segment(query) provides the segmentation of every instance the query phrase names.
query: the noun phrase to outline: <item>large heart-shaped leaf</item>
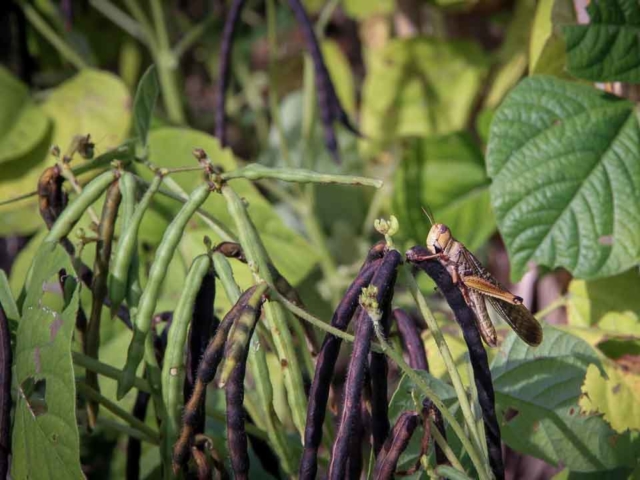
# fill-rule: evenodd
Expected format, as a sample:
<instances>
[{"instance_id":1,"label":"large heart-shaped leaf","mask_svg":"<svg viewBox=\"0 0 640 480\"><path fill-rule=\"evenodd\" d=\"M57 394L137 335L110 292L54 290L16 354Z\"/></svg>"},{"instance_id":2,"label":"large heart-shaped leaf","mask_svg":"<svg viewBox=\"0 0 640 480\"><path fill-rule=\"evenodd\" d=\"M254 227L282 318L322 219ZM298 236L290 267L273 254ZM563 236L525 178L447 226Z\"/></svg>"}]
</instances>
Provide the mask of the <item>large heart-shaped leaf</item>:
<instances>
[{"instance_id":1,"label":"large heart-shaped leaf","mask_svg":"<svg viewBox=\"0 0 640 480\"><path fill-rule=\"evenodd\" d=\"M497 112L492 122L487 154L488 174L492 178L491 197L499 228L511 258L512 278L520 279L530 260L549 267L566 267L575 277L589 279L613 275L627 270L640 259L640 129L633 104L586 86L547 77L534 77L523 80L507 97Z\"/></svg>"},{"instance_id":2,"label":"large heart-shaped leaf","mask_svg":"<svg viewBox=\"0 0 640 480\"><path fill-rule=\"evenodd\" d=\"M363 154L372 155L399 137L447 134L464 129L474 106L474 101L489 67L486 56L477 45L465 42L436 40L423 38L392 40L382 49L372 51L368 61L368 73L364 82L361 118L361 131L368 137L362 143Z\"/></svg>"},{"instance_id":3,"label":"large heart-shaped leaf","mask_svg":"<svg viewBox=\"0 0 640 480\"><path fill-rule=\"evenodd\" d=\"M634 83L640 83L640 4L635 0L591 1L587 7L591 22L587 25L573 25L562 27L566 38L569 72L578 77L596 81L618 81Z\"/></svg>"},{"instance_id":4,"label":"large heart-shaped leaf","mask_svg":"<svg viewBox=\"0 0 640 480\"><path fill-rule=\"evenodd\" d=\"M423 243L430 228L427 218L422 211L422 207L430 207L437 222L448 225L454 236L472 250L481 246L495 230L495 219L490 205L489 182L485 172L482 154L467 136L458 133L449 136L418 139L412 140L405 149L405 154L395 176L394 203L394 213L400 221L402 238L415 243Z\"/></svg>"},{"instance_id":5,"label":"large heart-shaped leaf","mask_svg":"<svg viewBox=\"0 0 640 480\"><path fill-rule=\"evenodd\" d=\"M56 285L58 270L62 268L72 271L67 255L61 247L46 243L40 249L33 262L33 267L17 335L15 355L15 373L18 390L12 445L13 451L12 478L48 479L84 479L80 466L79 439L75 411L75 385L71 353L71 345L79 299L79 292L76 285L68 305L58 310L44 305L43 300L49 281Z\"/></svg>"},{"instance_id":6,"label":"large heart-shaped leaf","mask_svg":"<svg viewBox=\"0 0 640 480\"><path fill-rule=\"evenodd\" d=\"M537 348L528 347L512 333L506 338L491 365L502 435L507 444L518 451L535 456L555 465L562 464L572 470L584 472L607 470L626 465L633 465L640 451L640 443L628 434L621 435L612 430L600 415L581 415L579 401L583 382L589 365L594 365L603 372L603 367L594 350L581 339L551 327L544 327L544 342Z\"/></svg>"}]
</instances>

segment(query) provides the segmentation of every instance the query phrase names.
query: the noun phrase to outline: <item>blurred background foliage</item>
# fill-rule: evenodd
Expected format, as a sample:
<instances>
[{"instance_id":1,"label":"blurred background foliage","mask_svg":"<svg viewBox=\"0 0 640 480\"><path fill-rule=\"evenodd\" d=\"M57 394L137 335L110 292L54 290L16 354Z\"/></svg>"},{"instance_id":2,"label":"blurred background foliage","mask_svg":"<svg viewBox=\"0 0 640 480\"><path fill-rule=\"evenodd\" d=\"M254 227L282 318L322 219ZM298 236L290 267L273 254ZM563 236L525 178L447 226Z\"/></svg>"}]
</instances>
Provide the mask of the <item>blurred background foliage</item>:
<instances>
[{"instance_id":1,"label":"blurred background foliage","mask_svg":"<svg viewBox=\"0 0 640 480\"><path fill-rule=\"evenodd\" d=\"M156 166L193 166L192 148L204 148L215 163L229 170L249 162L376 177L385 180L381 190L333 186L299 187L273 181L237 181L237 191L251 206L252 217L277 268L298 288L310 311L327 319L374 237L371 226L375 217L394 213L402 225L397 239L401 248L423 243L430 226L420 207L428 208L506 284L520 280L513 288L535 312L549 308L548 322L558 324L557 342L546 346L552 363L571 362L571 387L553 380L546 388L570 390L570 400L591 416L589 423L563 418L557 430L539 431L539 418L566 414L566 397L524 406L536 395L502 389L500 382L513 366L496 357L493 368L499 403L523 409L518 421L501 425L508 446L544 461L509 453L505 459L510 478L602 478L624 478L637 468L640 391L640 307L638 303L640 243L638 231L640 143L635 113L640 64L637 37L638 5L630 0L595 1L588 13L582 0L308 0L304 3L316 27L325 60L343 107L362 133L361 139L337 125L342 163L337 165L326 150L317 111L313 71L299 27L285 2L248 0L234 42L230 89L227 93L227 150L213 136L221 36L227 5L220 1L36 0L1 2L2 64L0 75L0 234L3 238L2 264L17 295L45 231L32 193L44 168L53 164L49 146L57 144L64 153L74 135L91 133L97 157L126 143L133 129L132 99L140 77L152 62L158 69L162 101L153 118L146 155ZM575 122L546 143L561 146L566 138L595 142L596 163L587 170L579 165L526 180L536 187L559 179L589 186L591 171L607 163L606 150L617 149L615 134L623 130L630 160L627 183L594 183L592 198L606 197L596 214L612 224L630 226L622 236L584 221L573 197L563 190L558 198L530 200L536 194L517 181L552 157L544 144L520 163L510 156L516 141L535 136L521 124L543 122L544 107L558 110L550 122ZM203 234L222 240L199 219L193 219L171 267L158 310L173 309L190 261L201 251ZM82 440L85 470L91 478L120 478L124 460L114 437L104 432ZM155 201L141 229L140 256L147 268L164 230L180 205L163 197ZM546 203L549 208L576 210L577 220L562 231L553 221L531 253L521 249L522 218L542 225L548 220L534 216ZM589 114L612 103L588 82L594 82L630 101L616 104L615 115L598 117L604 125L619 114L626 125L608 134L567 106L574 100ZM120 367L129 337L123 326L104 320L100 359ZM584 247L575 263L561 255L544 242L557 236ZM232 225L222 200L214 195L206 202L206 210L227 226ZM446 375L427 331L424 336L434 376ZM446 332L465 376L464 349L456 328ZM175 176L176 184L189 193L200 179L196 172ZM276 397L285 398L275 357L269 353ZM576 435L588 442L587 451L557 450ZM144 476L158 468L157 449L142 458ZM534 202L514 220L504 205L529 201ZM613 430L620 442L618 452L600 445ZM237 279L244 287L252 281L249 270L237 269ZM526 370L530 354L511 351L519 363ZM394 413L405 399L400 387L394 397ZM285 426L292 426L288 411L281 408L278 413ZM103 394L114 399L114 384L104 383ZM519 109L527 100L534 104L528 117ZM220 314L229 307L224 299L215 306ZM599 24L614 25L603 38ZM528 75L541 83L523 83L509 94ZM520 438L522 430L537 432L529 439ZM597 265L588 263L601 255L610 256ZM516 273L510 277L507 251ZM208 408L223 410L214 398ZM570 359L577 348L582 363ZM150 178L148 171L137 167L139 175Z\"/></svg>"}]
</instances>

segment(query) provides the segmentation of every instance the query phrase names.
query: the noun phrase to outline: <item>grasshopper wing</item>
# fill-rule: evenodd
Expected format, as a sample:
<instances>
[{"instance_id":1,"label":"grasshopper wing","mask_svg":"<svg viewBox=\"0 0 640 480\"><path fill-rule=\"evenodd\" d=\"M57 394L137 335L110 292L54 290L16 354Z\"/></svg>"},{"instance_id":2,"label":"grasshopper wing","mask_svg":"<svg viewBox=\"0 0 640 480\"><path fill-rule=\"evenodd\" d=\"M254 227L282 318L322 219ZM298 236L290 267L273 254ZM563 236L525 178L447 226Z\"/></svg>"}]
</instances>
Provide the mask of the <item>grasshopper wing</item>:
<instances>
[{"instance_id":1,"label":"grasshopper wing","mask_svg":"<svg viewBox=\"0 0 640 480\"><path fill-rule=\"evenodd\" d=\"M495 292L489 292L484 289L478 291L486 296L486 300L502 319L506 321L522 340L532 346L536 346L541 343L543 336L542 329L539 323L527 308L521 304L514 304L496 297ZM482 265L476 257L466 249L463 254L464 254L466 262L472 269L474 275L483 279L494 287L499 291L509 294L508 290L501 285ZM473 288L472 284L467 287Z\"/></svg>"}]
</instances>

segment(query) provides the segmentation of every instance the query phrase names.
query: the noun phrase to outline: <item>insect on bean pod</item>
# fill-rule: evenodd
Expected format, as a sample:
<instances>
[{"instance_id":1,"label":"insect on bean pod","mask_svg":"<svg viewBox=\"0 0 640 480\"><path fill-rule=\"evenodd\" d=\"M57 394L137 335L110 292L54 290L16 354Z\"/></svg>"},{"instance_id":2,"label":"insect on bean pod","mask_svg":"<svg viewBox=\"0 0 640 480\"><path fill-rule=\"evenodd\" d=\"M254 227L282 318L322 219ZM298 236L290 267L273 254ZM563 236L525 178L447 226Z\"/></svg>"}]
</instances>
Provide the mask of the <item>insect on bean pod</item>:
<instances>
[{"instance_id":1,"label":"insect on bean pod","mask_svg":"<svg viewBox=\"0 0 640 480\"><path fill-rule=\"evenodd\" d=\"M112 304L112 315L124 299L126 295L130 269L134 258L137 252L138 234L141 223L154 195L159 189L163 179L163 175L156 175L151 184L134 210L131 216L126 218L127 221L123 228L114 256L112 269L109 276L109 294ZM123 186L127 186L125 191L129 194L124 196L131 198L131 189L135 189L135 180L130 172L123 175Z\"/></svg>"},{"instance_id":2,"label":"insect on bean pod","mask_svg":"<svg viewBox=\"0 0 640 480\"><path fill-rule=\"evenodd\" d=\"M64 209L43 241L47 242L57 242L68 236L71 231L88 207L94 203L120 175L119 170L109 170L95 178L83 188L82 193L70 202L68 206Z\"/></svg>"},{"instance_id":3,"label":"insect on bean pod","mask_svg":"<svg viewBox=\"0 0 640 480\"><path fill-rule=\"evenodd\" d=\"M162 371L162 387L163 399L167 408L167 435L171 443L175 442L179 428L181 416L183 394L182 390L185 371L184 355L188 329L192 319L196 298L205 276L211 269L211 259L206 253L195 258L187 275L184 286L173 315L173 320L168 335Z\"/></svg>"},{"instance_id":4,"label":"insect on bean pod","mask_svg":"<svg viewBox=\"0 0 640 480\"><path fill-rule=\"evenodd\" d=\"M153 315L162 283L166 275L169 264L174 254L188 222L200 206L205 202L209 195L211 187L207 184L203 184L193 191L189 198L166 230L162 240L156 252L154 261L150 271L146 287L143 292L135 317L133 337L129 346L126 363L118 385L117 398L120 399L132 388L136 370L143 358L145 349L145 341L149 332Z\"/></svg>"}]
</instances>

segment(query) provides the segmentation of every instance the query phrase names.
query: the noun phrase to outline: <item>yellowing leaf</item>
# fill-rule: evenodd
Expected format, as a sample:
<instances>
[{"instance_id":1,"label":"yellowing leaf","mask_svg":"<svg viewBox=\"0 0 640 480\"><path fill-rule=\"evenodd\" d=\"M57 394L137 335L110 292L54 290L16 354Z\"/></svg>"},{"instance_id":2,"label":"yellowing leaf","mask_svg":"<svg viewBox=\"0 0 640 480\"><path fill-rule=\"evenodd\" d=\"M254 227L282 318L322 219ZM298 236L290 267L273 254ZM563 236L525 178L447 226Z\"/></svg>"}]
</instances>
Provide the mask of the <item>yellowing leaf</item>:
<instances>
[{"instance_id":1,"label":"yellowing leaf","mask_svg":"<svg viewBox=\"0 0 640 480\"><path fill-rule=\"evenodd\" d=\"M582 411L589 414L600 413L604 415L604 419L610 424L615 431L622 433L627 430L640 430L640 376L623 370L609 364L605 367L609 378L605 379L600 373L599 369L594 365L589 366L582 389L583 395L578 403Z\"/></svg>"},{"instance_id":2,"label":"yellowing leaf","mask_svg":"<svg viewBox=\"0 0 640 480\"><path fill-rule=\"evenodd\" d=\"M353 76L350 65L344 54L340 49L339 45L334 41L324 41L321 46L324 59L332 79L339 99L346 113L353 116L356 107L355 102L355 86Z\"/></svg>"}]
</instances>

